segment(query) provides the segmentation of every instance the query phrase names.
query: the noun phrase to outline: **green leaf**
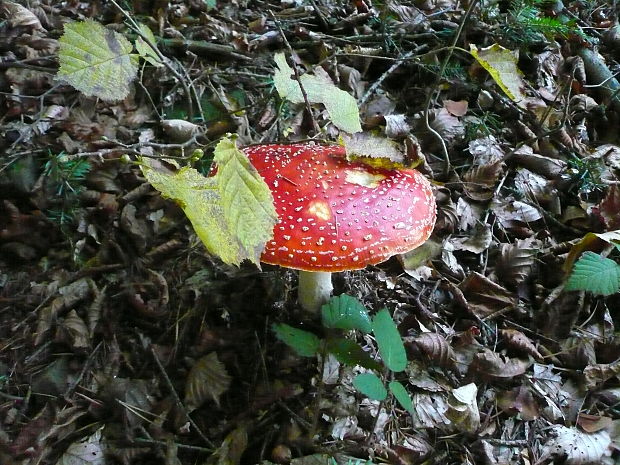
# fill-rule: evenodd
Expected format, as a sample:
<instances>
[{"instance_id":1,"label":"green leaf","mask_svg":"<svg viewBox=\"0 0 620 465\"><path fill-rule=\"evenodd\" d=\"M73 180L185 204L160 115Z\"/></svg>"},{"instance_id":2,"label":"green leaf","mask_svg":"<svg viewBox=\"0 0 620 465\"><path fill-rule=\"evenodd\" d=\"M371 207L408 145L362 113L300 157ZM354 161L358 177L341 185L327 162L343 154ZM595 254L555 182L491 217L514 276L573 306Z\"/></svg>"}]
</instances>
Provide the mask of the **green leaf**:
<instances>
[{"instance_id":1,"label":"green leaf","mask_svg":"<svg viewBox=\"0 0 620 465\"><path fill-rule=\"evenodd\" d=\"M566 284L565 290L584 290L589 291L595 294L606 295L614 294L620 290L620 266L612 260L601 256L593 252L586 251L575 264L573 271Z\"/></svg>"},{"instance_id":2,"label":"green leaf","mask_svg":"<svg viewBox=\"0 0 620 465\"><path fill-rule=\"evenodd\" d=\"M325 107L333 124L343 131L351 133L361 132L361 127L357 102L351 95L335 86L332 82L314 75L304 74L299 78L310 103L322 103ZM299 83L291 77L295 72L287 63L284 54L278 53L273 57L278 67L274 75L274 83L280 97L295 103L304 103L304 98Z\"/></svg>"},{"instance_id":3,"label":"green leaf","mask_svg":"<svg viewBox=\"0 0 620 465\"><path fill-rule=\"evenodd\" d=\"M353 297L345 294L331 298L328 303L322 306L322 321L324 326L328 328L335 328L347 330L356 329L368 334L372 329L369 315L363 304Z\"/></svg>"},{"instance_id":4,"label":"green leaf","mask_svg":"<svg viewBox=\"0 0 620 465\"><path fill-rule=\"evenodd\" d=\"M384 362L389 369L395 372L405 371L407 361L405 349L402 340L395 324L387 309L381 309L375 316L372 322L372 329L375 336L379 351Z\"/></svg>"},{"instance_id":5,"label":"green leaf","mask_svg":"<svg viewBox=\"0 0 620 465\"><path fill-rule=\"evenodd\" d=\"M59 40L60 45L59 54L60 67L57 74L56 79L66 82L88 96L94 96L109 101L123 100L129 93L129 85L135 77L137 72L138 56L131 53L133 47L130 42L121 35L92 20L87 20L82 22L67 23L64 27L64 33Z\"/></svg>"},{"instance_id":6,"label":"green leaf","mask_svg":"<svg viewBox=\"0 0 620 465\"><path fill-rule=\"evenodd\" d=\"M518 55L518 51L514 52L499 45L495 44L479 50L474 44L470 44L470 53L478 62L490 75L507 96L521 106L525 105L524 99L527 97L524 91L525 85L522 78L523 74L517 67Z\"/></svg>"},{"instance_id":7,"label":"green leaf","mask_svg":"<svg viewBox=\"0 0 620 465\"><path fill-rule=\"evenodd\" d=\"M353 384L356 389L369 398L373 400L382 401L387 397L387 391L381 380L373 373L363 373L356 376L353 380Z\"/></svg>"},{"instance_id":8,"label":"green leaf","mask_svg":"<svg viewBox=\"0 0 620 465\"><path fill-rule=\"evenodd\" d=\"M272 236L274 226L278 218L275 210L273 197L269 187L251 164L246 155L236 147L235 141L228 137L222 139L215 148L214 161L217 165L217 173L215 177L220 195L225 219L234 236L238 239L251 261L258 265L265 244Z\"/></svg>"},{"instance_id":9,"label":"green leaf","mask_svg":"<svg viewBox=\"0 0 620 465\"><path fill-rule=\"evenodd\" d=\"M308 357L312 357L319 351L321 340L313 333L295 328L285 324L274 324L272 328L275 333L277 338L292 348L301 356Z\"/></svg>"},{"instance_id":10,"label":"green leaf","mask_svg":"<svg viewBox=\"0 0 620 465\"><path fill-rule=\"evenodd\" d=\"M339 362L349 366L359 365L366 368L378 370L381 370L381 365L376 361L356 343L350 339L342 338L330 338L327 342L327 351L333 354Z\"/></svg>"},{"instance_id":11,"label":"green leaf","mask_svg":"<svg viewBox=\"0 0 620 465\"><path fill-rule=\"evenodd\" d=\"M136 40L135 44L137 52L141 57L154 66L161 67L163 64L157 51L147 42L139 36ZM153 46L156 46L157 41L153 33L147 25L140 23L139 28L140 32L148 39Z\"/></svg>"},{"instance_id":12,"label":"green leaf","mask_svg":"<svg viewBox=\"0 0 620 465\"><path fill-rule=\"evenodd\" d=\"M401 406L411 414L414 415L414 409L412 401L406 389L400 382L396 381L389 382L389 389Z\"/></svg>"}]
</instances>

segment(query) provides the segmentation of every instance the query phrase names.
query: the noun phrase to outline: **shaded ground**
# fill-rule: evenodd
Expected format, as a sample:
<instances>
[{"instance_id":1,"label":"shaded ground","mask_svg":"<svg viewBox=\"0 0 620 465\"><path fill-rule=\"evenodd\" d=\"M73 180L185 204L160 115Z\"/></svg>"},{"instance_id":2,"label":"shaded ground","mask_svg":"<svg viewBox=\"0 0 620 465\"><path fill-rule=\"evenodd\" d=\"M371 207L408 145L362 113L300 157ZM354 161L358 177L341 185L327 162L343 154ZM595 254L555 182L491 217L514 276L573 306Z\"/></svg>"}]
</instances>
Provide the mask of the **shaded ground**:
<instances>
[{"instance_id":1,"label":"shaded ground","mask_svg":"<svg viewBox=\"0 0 620 465\"><path fill-rule=\"evenodd\" d=\"M107 2L3 2L0 29L0 149L0 464L155 464L294 462L326 463L332 455L345 464L350 457L398 464L615 463L619 396L618 293L603 297L562 288L578 255L586 249L617 260L614 232L604 240L586 233L620 230L619 150L618 146L617 11L607 3L486 2L472 5L450 2L317 2L125 2L120 5L166 40L159 44L191 92L191 106L184 88L167 69L144 65L128 99L113 104L91 99L54 80L59 35L65 22L92 18L120 32L128 32L120 10ZM231 268L207 256L180 209L149 187L137 166L121 156L143 153L188 156L199 146L208 154L194 166L206 173L213 144L228 131L238 133L242 144L315 138L336 141L339 134L318 104L311 119L304 106L282 102L272 86L274 52L291 53L281 35L285 34L299 71L323 76L358 98L364 129L395 139L412 162L435 182L439 218L431 242L414 253L365 270L335 276L335 293L353 295L372 311L388 307L398 325L411 361L401 381L415 402L412 416L391 399L381 403L366 399L350 385L355 371L332 360L299 357L275 339L269 327L276 321L298 326L302 318L295 302L296 273L272 266ZM508 73L527 98L511 101L467 51L472 43L480 49L496 43L520 53L516 64L525 76ZM191 138L175 119L190 120L199 126L198 137ZM378 355L372 337L351 334L373 356ZM322 332L314 321L305 321L304 328ZM313 118L323 133L315 136Z\"/></svg>"}]
</instances>

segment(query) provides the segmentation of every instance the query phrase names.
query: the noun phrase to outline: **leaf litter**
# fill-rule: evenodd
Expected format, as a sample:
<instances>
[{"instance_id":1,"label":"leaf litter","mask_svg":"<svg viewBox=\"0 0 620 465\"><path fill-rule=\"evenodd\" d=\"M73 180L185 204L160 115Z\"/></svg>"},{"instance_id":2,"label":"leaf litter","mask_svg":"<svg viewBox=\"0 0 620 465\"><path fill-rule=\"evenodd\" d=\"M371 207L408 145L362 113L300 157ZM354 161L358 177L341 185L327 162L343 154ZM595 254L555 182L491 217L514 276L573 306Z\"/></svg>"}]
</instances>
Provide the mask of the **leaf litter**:
<instances>
[{"instance_id":1,"label":"leaf litter","mask_svg":"<svg viewBox=\"0 0 620 465\"><path fill-rule=\"evenodd\" d=\"M113 3L3 2L2 11L0 170L0 463L14 464L357 463L530 463L611 464L618 461L620 374L618 337L620 144L618 140L617 17L606 2L543 4L527 0L473 7L470 16L456 2L319 2L282 2L266 10L260 2L174 2L156 7L145 2L130 2L136 29L130 31ZM342 323L337 341L353 358L322 356L314 338L307 358L287 349L270 330L272 323L298 325L294 274L268 265L259 270L243 260L256 261L274 216L258 208L265 194L248 165L240 183L232 182L245 160L233 152L234 170L219 180L233 187L223 209L209 195L202 206L213 225L203 228L148 185L193 169L189 182L208 179L214 146L225 133L237 132L240 145L315 137L320 138L347 144L372 163L415 165L434 181L439 219L428 247L367 270L341 274L335 281L336 293L355 297L375 315L387 307L404 341L407 361L403 372L359 377L393 356L369 334ZM69 47L92 66L81 69L62 59L58 82L55 56ZM110 47L71 42L90 30ZM377 389L366 398L354 386L366 378ZM464 27L449 58L447 52L461 23ZM240 230L241 243L218 231ZM226 264L206 252L203 242L225 259ZM143 170L126 160L143 156ZM181 208L187 206L183 196L170 192ZM316 322L306 321L303 329L314 330ZM366 367L348 365L364 358Z\"/></svg>"}]
</instances>

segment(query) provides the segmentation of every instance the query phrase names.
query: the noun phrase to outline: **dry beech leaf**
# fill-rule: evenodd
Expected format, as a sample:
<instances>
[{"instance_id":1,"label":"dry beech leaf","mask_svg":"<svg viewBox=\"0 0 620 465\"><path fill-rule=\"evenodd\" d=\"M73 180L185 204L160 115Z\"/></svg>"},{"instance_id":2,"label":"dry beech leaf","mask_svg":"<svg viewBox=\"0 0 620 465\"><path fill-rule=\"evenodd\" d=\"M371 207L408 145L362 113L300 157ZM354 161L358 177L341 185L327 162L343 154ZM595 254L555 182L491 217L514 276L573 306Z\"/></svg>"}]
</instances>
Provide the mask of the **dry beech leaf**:
<instances>
[{"instance_id":1,"label":"dry beech leaf","mask_svg":"<svg viewBox=\"0 0 620 465\"><path fill-rule=\"evenodd\" d=\"M470 201L463 197L460 197L457 202L456 209L456 213L459 221L458 225L458 229L462 231L467 231L476 225L482 216L484 210L481 206Z\"/></svg>"},{"instance_id":2,"label":"dry beech leaf","mask_svg":"<svg viewBox=\"0 0 620 465\"><path fill-rule=\"evenodd\" d=\"M516 200L510 197L507 198L495 199L492 203L491 209L503 227L508 228L520 225L521 223L525 224L535 222L542 218L542 215L539 208L522 201Z\"/></svg>"},{"instance_id":3,"label":"dry beech leaf","mask_svg":"<svg viewBox=\"0 0 620 465\"><path fill-rule=\"evenodd\" d=\"M560 344L562 350L558 355L558 357L562 362L565 368L582 369L587 366L596 364L596 352L594 344L594 336L590 334L587 336L576 335L574 336L570 336L562 340Z\"/></svg>"},{"instance_id":4,"label":"dry beech leaf","mask_svg":"<svg viewBox=\"0 0 620 465\"><path fill-rule=\"evenodd\" d=\"M44 30L37 16L28 9L18 3L7 1L3 1L2 7L4 10L12 27L25 27L29 26L39 30Z\"/></svg>"},{"instance_id":5,"label":"dry beech leaf","mask_svg":"<svg viewBox=\"0 0 620 465\"><path fill-rule=\"evenodd\" d=\"M471 372L485 377L490 380L499 380L513 378L524 374L533 362L530 360L503 357L487 348L484 348L483 352L476 354L470 368Z\"/></svg>"},{"instance_id":6,"label":"dry beech leaf","mask_svg":"<svg viewBox=\"0 0 620 465\"><path fill-rule=\"evenodd\" d=\"M503 171L504 163L500 161L487 165L474 166L467 171L463 177L464 183L464 189L467 196L473 200L484 201L491 199L494 194L495 187Z\"/></svg>"},{"instance_id":7,"label":"dry beech leaf","mask_svg":"<svg viewBox=\"0 0 620 465\"><path fill-rule=\"evenodd\" d=\"M567 165L564 161L543 156L538 154L534 154L532 149L527 146L523 146L513 154L511 158L520 165L530 170L535 173L550 179L556 178L565 171Z\"/></svg>"},{"instance_id":8,"label":"dry beech leaf","mask_svg":"<svg viewBox=\"0 0 620 465\"><path fill-rule=\"evenodd\" d=\"M497 402L500 409L511 415L519 414L522 420L527 421L532 421L539 417L540 413L540 409L538 404L531 391L527 389L523 386L519 386L509 391L500 392L497 397Z\"/></svg>"},{"instance_id":9,"label":"dry beech leaf","mask_svg":"<svg viewBox=\"0 0 620 465\"><path fill-rule=\"evenodd\" d=\"M528 279L532 272L536 255L539 249L529 248L526 241L518 241L514 244L500 244L500 256L496 268L496 272L501 281L507 283L509 287L514 288Z\"/></svg>"},{"instance_id":10,"label":"dry beech leaf","mask_svg":"<svg viewBox=\"0 0 620 465\"><path fill-rule=\"evenodd\" d=\"M620 229L620 215L617 214L620 210L620 188L617 184L613 184L608 190L607 194L599 205L599 213L605 223L607 230L616 230Z\"/></svg>"},{"instance_id":11,"label":"dry beech leaf","mask_svg":"<svg viewBox=\"0 0 620 465\"><path fill-rule=\"evenodd\" d=\"M512 329L500 329L500 334L506 345L512 348L523 352L532 356L537 360L542 360L542 356L528 337L520 331Z\"/></svg>"},{"instance_id":12,"label":"dry beech leaf","mask_svg":"<svg viewBox=\"0 0 620 465\"><path fill-rule=\"evenodd\" d=\"M457 118L453 116L444 108L435 111L435 116L430 125L435 131L441 135L442 139L449 145L451 144L463 136L465 131L463 123Z\"/></svg>"},{"instance_id":13,"label":"dry beech leaf","mask_svg":"<svg viewBox=\"0 0 620 465\"><path fill-rule=\"evenodd\" d=\"M504 160L505 153L496 138L492 136L487 136L487 137L476 139L469 142L467 151L473 156L473 164L477 166L490 165Z\"/></svg>"},{"instance_id":14,"label":"dry beech leaf","mask_svg":"<svg viewBox=\"0 0 620 465\"><path fill-rule=\"evenodd\" d=\"M466 300L466 308L479 318L483 318L501 310L507 307L515 306L518 300L514 294L498 284L490 280L481 274L475 272L469 274L465 280L459 286Z\"/></svg>"},{"instance_id":15,"label":"dry beech leaf","mask_svg":"<svg viewBox=\"0 0 620 465\"><path fill-rule=\"evenodd\" d=\"M412 401L415 408L412 418L414 428L442 428L446 425L450 424L450 420L445 416L448 406L443 394L414 393L412 396Z\"/></svg>"},{"instance_id":16,"label":"dry beech leaf","mask_svg":"<svg viewBox=\"0 0 620 465\"><path fill-rule=\"evenodd\" d=\"M201 406L206 400L211 399L219 406L219 402L220 396L230 387L231 379L224 365L219 361L214 351L198 360L191 369L186 384L185 397L186 407L190 412Z\"/></svg>"},{"instance_id":17,"label":"dry beech leaf","mask_svg":"<svg viewBox=\"0 0 620 465\"><path fill-rule=\"evenodd\" d=\"M406 119L406 116L402 114L396 114L392 115L384 115L385 123L385 133L388 138L393 139L400 139L405 137L410 134L411 128Z\"/></svg>"},{"instance_id":18,"label":"dry beech leaf","mask_svg":"<svg viewBox=\"0 0 620 465\"><path fill-rule=\"evenodd\" d=\"M75 349L86 349L90 347L90 340L88 327L82 318L78 316L77 312L72 309L62 322L59 328L60 336L61 339Z\"/></svg>"},{"instance_id":19,"label":"dry beech leaf","mask_svg":"<svg viewBox=\"0 0 620 465\"><path fill-rule=\"evenodd\" d=\"M436 333L423 333L407 341L407 343L415 345L431 362L443 368L452 368L455 364L456 356L452 348L446 339L442 336Z\"/></svg>"},{"instance_id":20,"label":"dry beech leaf","mask_svg":"<svg viewBox=\"0 0 620 465\"><path fill-rule=\"evenodd\" d=\"M603 458L611 456L611 439L608 431L600 431L593 434L585 433L573 427L571 428L559 425L554 425L551 429L551 438L544 446L540 462L548 458L558 458L564 465L584 465L599 464L603 463Z\"/></svg>"},{"instance_id":21,"label":"dry beech leaf","mask_svg":"<svg viewBox=\"0 0 620 465\"><path fill-rule=\"evenodd\" d=\"M616 361L609 364L596 364L587 366L583 371L583 374L587 390L591 390L600 385L612 377L620 375L620 361Z\"/></svg>"},{"instance_id":22,"label":"dry beech leaf","mask_svg":"<svg viewBox=\"0 0 620 465\"><path fill-rule=\"evenodd\" d=\"M577 423L585 432L590 433L595 433L602 430L609 428L613 422L612 418L604 416L593 415L582 413L580 413L577 419Z\"/></svg>"},{"instance_id":23,"label":"dry beech leaf","mask_svg":"<svg viewBox=\"0 0 620 465\"><path fill-rule=\"evenodd\" d=\"M477 224L471 236L463 238L454 238L449 241L453 244L455 250L463 250L477 254L479 254L488 249L492 242L493 236L490 225L486 224Z\"/></svg>"}]
</instances>

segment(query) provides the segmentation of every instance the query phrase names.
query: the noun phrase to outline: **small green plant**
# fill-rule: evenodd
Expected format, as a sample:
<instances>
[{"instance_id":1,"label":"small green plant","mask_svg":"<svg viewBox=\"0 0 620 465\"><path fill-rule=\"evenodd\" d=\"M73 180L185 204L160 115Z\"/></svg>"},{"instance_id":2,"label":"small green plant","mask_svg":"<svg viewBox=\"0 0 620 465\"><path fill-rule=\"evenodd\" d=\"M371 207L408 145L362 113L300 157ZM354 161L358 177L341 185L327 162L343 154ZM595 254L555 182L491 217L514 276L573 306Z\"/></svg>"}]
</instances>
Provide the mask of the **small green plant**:
<instances>
[{"instance_id":1,"label":"small green plant","mask_svg":"<svg viewBox=\"0 0 620 465\"><path fill-rule=\"evenodd\" d=\"M467 121L465 127L465 135L467 140L472 140L485 137L499 133L503 127L501 117L495 113L488 111L479 112L477 115L474 110L474 116Z\"/></svg>"},{"instance_id":2,"label":"small green plant","mask_svg":"<svg viewBox=\"0 0 620 465\"><path fill-rule=\"evenodd\" d=\"M574 156L568 160L568 166L567 173L569 177L570 183L569 191L578 194L592 194L601 193L607 186L601 179L603 168L600 160L592 158L581 158Z\"/></svg>"},{"instance_id":3,"label":"small green plant","mask_svg":"<svg viewBox=\"0 0 620 465\"><path fill-rule=\"evenodd\" d=\"M322 323L327 331L326 339L321 339L314 333L298 329L282 323L273 325L273 329L277 337L292 348L301 356L310 357L323 353L330 353L341 363L351 366L358 365L373 370L357 375L353 381L354 388L371 399L381 401L386 399L389 390L404 409L413 414L413 405L411 399L404 386L398 380L392 380L386 388L385 383L377 373L398 373L404 371L407 365L407 360L404 345L396 326L387 309L382 309L371 319L366 308L356 299L348 295L344 294L333 298L321 308ZM356 330L366 334L373 333L382 362L375 360L354 341L341 336L339 330Z\"/></svg>"},{"instance_id":4,"label":"small green plant","mask_svg":"<svg viewBox=\"0 0 620 465\"><path fill-rule=\"evenodd\" d=\"M75 208L78 194L82 191L84 182L92 167L91 163L86 159L81 158L75 159L68 159L64 152L57 155L50 153L49 158L44 166L43 172L48 188L54 192L54 196L60 203L47 211L47 216L53 221L61 225L67 224L73 221L72 210Z\"/></svg>"},{"instance_id":5,"label":"small green plant","mask_svg":"<svg viewBox=\"0 0 620 465\"><path fill-rule=\"evenodd\" d=\"M580 34L581 31L571 22L564 22L559 19L547 16L544 16L543 8L547 2L544 0L514 0L508 13L506 22L503 28L504 36L515 43L520 44L530 44L535 42L539 42L546 38L565 38L572 34Z\"/></svg>"},{"instance_id":6,"label":"small green plant","mask_svg":"<svg viewBox=\"0 0 620 465\"><path fill-rule=\"evenodd\" d=\"M616 293L620 291L620 264L613 260L590 251L585 251L575 264L572 272L565 286L565 290L583 290L591 292L595 294L607 296ZM620 251L620 243L614 243L617 250Z\"/></svg>"}]
</instances>

